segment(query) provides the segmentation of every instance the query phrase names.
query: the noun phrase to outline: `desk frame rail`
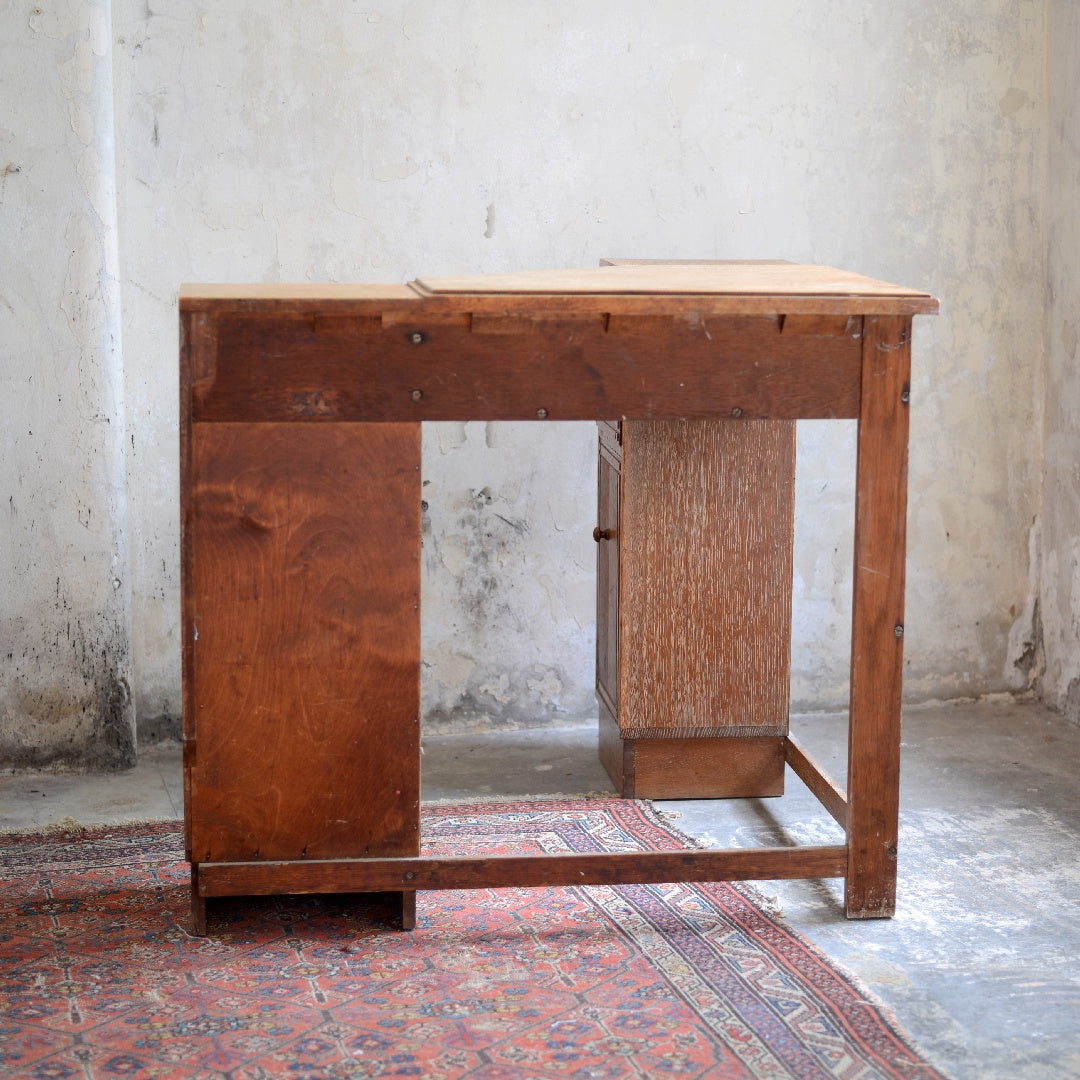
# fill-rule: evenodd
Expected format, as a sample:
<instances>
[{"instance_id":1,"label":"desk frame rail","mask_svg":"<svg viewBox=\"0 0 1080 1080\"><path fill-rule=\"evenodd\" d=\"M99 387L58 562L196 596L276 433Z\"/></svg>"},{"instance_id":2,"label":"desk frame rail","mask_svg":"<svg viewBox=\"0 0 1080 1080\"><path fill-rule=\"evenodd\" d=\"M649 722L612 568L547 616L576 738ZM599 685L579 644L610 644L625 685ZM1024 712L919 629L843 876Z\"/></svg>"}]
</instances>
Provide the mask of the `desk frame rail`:
<instances>
[{"instance_id":1,"label":"desk frame rail","mask_svg":"<svg viewBox=\"0 0 1080 1080\"><path fill-rule=\"evenodd\" d=\"M194 933L206 934L206 900L213 897L294 894L339 894L395 891L401 893L403 930L416 927L416 892L514 887L602 885L753 880L842 878L847 872L848 846L836 845L620 852L530 856L446 857L430 856L324 860L202 863L193 869L192 892ZM846 795L790 735L785 739L786 760L842 827L846 816Z\"/></svg>"}]
</instances>

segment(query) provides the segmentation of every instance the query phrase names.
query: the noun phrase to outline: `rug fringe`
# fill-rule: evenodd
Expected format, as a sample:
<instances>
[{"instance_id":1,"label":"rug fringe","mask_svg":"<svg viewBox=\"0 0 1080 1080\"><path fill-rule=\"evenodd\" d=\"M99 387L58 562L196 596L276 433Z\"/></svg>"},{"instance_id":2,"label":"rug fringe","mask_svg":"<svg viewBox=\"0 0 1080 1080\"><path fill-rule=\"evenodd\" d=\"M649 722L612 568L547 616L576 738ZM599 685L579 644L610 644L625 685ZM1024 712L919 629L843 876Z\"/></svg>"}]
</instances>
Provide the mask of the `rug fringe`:
<instances>
[{"instance_id":1,"label":"rug fringe","mask_svg":"<svg viewBox=\"0 0 1080 1080\"><path fill-rule=\"evenodd\" d=\"M44 825L34 826L0 826L0 836L32 836L36 835L49 836L62 834L77 835L82 833L93 832L112 827L125 827L174 823L181 826L183 818L171 816L123 818L92 822L79 821L68 816Z\"/></svg>"}]
</instances>

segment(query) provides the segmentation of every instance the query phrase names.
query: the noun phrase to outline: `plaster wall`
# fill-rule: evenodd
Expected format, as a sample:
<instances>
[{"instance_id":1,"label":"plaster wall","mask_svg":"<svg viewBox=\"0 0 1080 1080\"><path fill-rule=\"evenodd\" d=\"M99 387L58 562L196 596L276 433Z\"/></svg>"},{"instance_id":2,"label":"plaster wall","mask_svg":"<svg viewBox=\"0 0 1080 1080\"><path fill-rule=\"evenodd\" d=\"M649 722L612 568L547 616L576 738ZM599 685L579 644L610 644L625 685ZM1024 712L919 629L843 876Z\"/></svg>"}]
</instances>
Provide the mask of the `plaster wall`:
<instances>
[{"instance_id":1,"label":"plaster wall","mask_svg":"<svg viewBox=\"0 0 1080 1080\"><path fill-rule=\"evenodd\" d=\"M1045 660L1040 689L1048 703L1063 711L1073 722L1080 722L1080 380L1077 376L1078 342L1080 335L1080 73L1080 8L1066 0L1051 5L1048 72L1049 102L1048 297L1048 353L1046 378L1044 502L1042 516L1041 615Z\"/></svg>"},{"instance_id":2,"label":"plaster wall","mask_svg":"<svg viewBox=\"0 0 1080 1080\"><path fill-rule=\"evenodd\" d=\"M0 760L22 765L69 764L115 766L133 764L135 745L123 414L121 392L120 297L113 154L111 39L109 4L60 0L45 8L22 4L0 7L0 342L2 425L0 429Z\"/></svg>"},{"instance_id":3,"label":"plaster wall","mask_svg":"<svg viewBox=\"0 0 1080 1080\"><path fill-rule=\"evenodd\" d=\"M112 50L119 254L123 293L97 296L98 335L69 346L82 359L123 346L123 405L110 382L108 446L127 455L93 492L112 507L110 536L130 536L134 693L139 719L179 713L176 292L181 281L403 281L422 274L591 265L604 256L787 259L835 264L936 292L944 312L916 325L912 415L906 689L912 701L1024 688L1030 677L1036 589L1029 534L1038 509L1042 391L1047 4L1041 0L869 0L776 0L761 6L688 0L528 4L514 0L267 3L256 0L111 0L111 30L96 59ZM429 723L537 723L592 714L594 433L588 425L433 425L425 431L424 712ZM797 707L828 707L845 701L851 572L852 425L805 424L800 432L793 684ZM83 38L47 52L25 27L35 8L9 4L2 17L22 36L5 45L27 71L38 142L33 161L64 202L28 186L2 212L56 221L84 196L63 88L50 114L39 101ZM16 311L45 310L53 325L66 264L45 236L35 238L18 277L3 269L4 297L22 289ZM98 428L54 434L41 450L40 499L53 498L93 454ZM56 363L56 342L30 344L32 320L24 313L17 355L28 373ZM22 122L1 131L4 160L31 159ZM68 0L57 9L96 26L110 5ZM56 628L41 586L26 598L24 616ZM29 477L34 451L20 440L3 467ZM77 569L79 555L55 544L41 555ZM127 504L106 494L127 465ZM0 581L6 602L22 578L7 566ZM39 626L13 635L39 653Z\"/></svg>"}]
</instances>

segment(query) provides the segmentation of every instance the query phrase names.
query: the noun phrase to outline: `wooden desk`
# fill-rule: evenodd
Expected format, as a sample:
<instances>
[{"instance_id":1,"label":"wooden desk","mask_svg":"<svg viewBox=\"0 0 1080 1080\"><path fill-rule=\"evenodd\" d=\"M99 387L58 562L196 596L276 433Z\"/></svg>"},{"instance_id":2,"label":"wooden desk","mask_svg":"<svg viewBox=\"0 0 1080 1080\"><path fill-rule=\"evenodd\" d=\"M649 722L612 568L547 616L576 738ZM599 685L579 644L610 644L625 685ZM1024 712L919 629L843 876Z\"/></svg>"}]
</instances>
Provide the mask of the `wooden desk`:
<instances>
[{"instance_id":1,"label":"wooden desk","mask_svg":"<svg viewBox=\"0 0 1080 1080\"><path fill-rule=\"evenodd\" d=\"M542 884L843 877L848 917L889 916L895 902L911 317L938 310L930 295L827 268L779 263L626 263L579 270L419 280L407 286L186 286L181 292L181 456L185 822L195 932L205 933L205 899L225 895L366 891L400 891L404 926L412 926L416 890ZM725 438L751 421L858 418L849 760L846 792L824 773L788 732L778 736L784 758L846 831L843 845L633 854L438 859L419 856L420 422L427 420L723 421Z\"/></svg>"}]
</instances>

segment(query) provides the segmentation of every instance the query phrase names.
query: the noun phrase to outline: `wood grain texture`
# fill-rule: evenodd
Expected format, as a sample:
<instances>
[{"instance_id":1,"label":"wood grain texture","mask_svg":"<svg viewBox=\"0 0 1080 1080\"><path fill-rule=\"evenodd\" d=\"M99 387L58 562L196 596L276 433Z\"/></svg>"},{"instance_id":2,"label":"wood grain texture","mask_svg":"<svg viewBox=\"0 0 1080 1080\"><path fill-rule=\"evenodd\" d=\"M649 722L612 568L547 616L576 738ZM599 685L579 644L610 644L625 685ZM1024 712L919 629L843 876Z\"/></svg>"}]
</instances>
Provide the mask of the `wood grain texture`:
<instances>
[{"instance_id":1,"label":"wood grain texture","mask_svg":"<svg viewBox=\"0 0 1080 1080\"><path fill-rule=\"evenodd\" d=\"M898 402L908 380L911 315L938 310L930 295L827 268L778 263L658 263L619 260L596 271L419 281L410 286L196 286L181 290L181 539L186 829L196 930L205 930L205 897L224 894L395 890L409 926L417 888L845 875L848 916L891 915L895 901L907 414ZM790 608L791 478L794 418L860 417L848 789L846 796L796 744L788 743L788 760L848 831L846 847L519 859L401 860L419 850L419 420L624 418L632 448L608 440L608 495L601 514L617 521L608 558L608 607L599 625L623 625L597 655L611 689L607 754L619 772L639 773L644 757L627 759L623 725L669 750L682 739L776 746L784 743ZM620 480L646 462L643 483ZM645 573L627 575L627 554ZM660 771L679 772L669 753Z\"/></svg>"},{"instance_id":2,"label":"wood grain texture","mask_svg":"<svg viewBox=\"0 0 1080 1080\"><path fill-rule=\"evenodd\" d=\"M207 863L200 869L199 888L204 897L222 895L261 895L317 893L377 892L401 889L432 890L569 885L607 885L652 882L688 882L843 877L845 862L844 846L797 847L523 856L386 858L270 863Z\"/></svg>"},{"instance_id":3,"label":"wood grain texture","mask_svg":"<svg viewBox=\"0 0 1080 1080\"><path fill-rule=\"evenodd\" d=\"M192 369L200 361L200 350L193 324L199 316L183 313L179 321L179 482L181 617L182 725L185 859L191 859L190 813L191 799L189 770L194 748L194 719L195 711L194 682L193 597L191 585L193 565L191 540L193 532L192 478L192 422L191 415ZM194 910L195 924L205 920L205 911ZM192 869L192 888L196 874Z\"/></svg>"},{"instance_id":4,"label":"wood grain texture","mask_svg":"<svg viewBox=\"0 0 1080 1080\"><path fill-rule=\"evenodd\" d=\"M898 835L900 736L909 409L904 399L910 385L910 319L895 317L865 319L861 412L858 431L854 552L853 612L848 783L847 787L849 863L846 884L845 907L848 917L889 917L894 913Z\"/></svg>"},{"instance_id":5,"label":"wood grain texture","mask_svg":"<svg viewBox=\"0 0 1080 1080\"><path fill-rule=\"evenodd\" d=\"M733 296L833 297L844 300L854 297L893 298L906 302L911 313L934 300L926 293L833 268L776 261L738 262L655 262L618 260L599 267L419 278L411 284L423 295L469 294L482 296L490 294L601 295L640 294L654 296L677 295Z\"/></svg>"},{"instance_id":6,"label":"wood grain texture","mask_svg":"<svg viewBox=\"0 0 1080 1080\"><path fill-rule=\"evenodd\" d=\"M194 421L309 421L536 420L541 409L549 419L595 420L599 417L649 419L698 418L739 413L746 417L852 417L857 416L861 351L858 332L818 337L810 350L802 336L781 333L779 318L699 318L652 320L547 318L494 320L483 332L440 319L385 323L272 313L221 314L215 321L215 361L191 384Z\"/></svg>"},{"instance_id":7,"label":"wood grain texture","mask_svg":"<svg viewBox=\"0 0 1080 1080\"><path fill-rule=\"evenodd\" d=\"M784 758L799 778L841 827L847 829L847 797L843 787L832 778L796 738L790 734L784 742Z\"/></svg>"},{"instance_id":8,"label":"wood grain texture","mask_svg":"<svg viewBox=\"0 0 1080 1080\"><path fill-rule=\"evenodd\" d=\"M749 736L635 739L623 737L611 711L602 703L599 720L599 744L601 761L622 797L652 799L773 797L782 795L784 788L784 738L780 736L757 737Z\"/></svg>"},{"instance_id":9,"label":"wood grain texture","mask_svg":"<svg viewBox=\"0 0 1080 1080\"><path fill-rule=\"evenodd\" d=\"M324 310L342 312L346 309L382 310L389 307L416 306L417 293L407 285L368 284L290 283L191 283L180 286L178 300L180 313L258 310L264 314L272 310L282 313L300 309L311 310L313 305Z\"/></svg>"},{"instance_id":10,"label":"wood grain texture","mask_svg":"<svg viewBox=\"0 0 1080 1080\"><path fill-rule=\"evenodd\" d=\"M191 640L187 781L191 857L196 863L228 859L295 859L416 852L419 838L419 425L194 424L190 438L185 635Z\"/></svg>"},{"instance_id":11,"label":"wood grain texture","mask_svg":"<svg viewBox=\"0 0 1080 1080\"><path fill-rule=\"evenodd\" d=\"M656 423L623 423L619 538L619 604L620 642L618 710L620 730L625 738L685 738L722 735L783 736L788 728L794 474L794 423L718 420Z\"/></svg>"},{"instance_id":12,"label":"wood grain texture","mask_svg":"<svg viewBox=\"0 0 1080 1080\"><path fill-rule=\"evenodd\" d=\"M608 265L592 268L438 278L418 278L409 285L258 284L185 284L179 294L181 315L201 312L210 314L245 313L266 317L290 315L395 313L399 318L452 313L506 315L587 313L717 315L850 314L898 314L937 313L938 301L927 293L828 267L800 265L781 261L713 261L607 260Z\"/></svg>"}]
</instances>

